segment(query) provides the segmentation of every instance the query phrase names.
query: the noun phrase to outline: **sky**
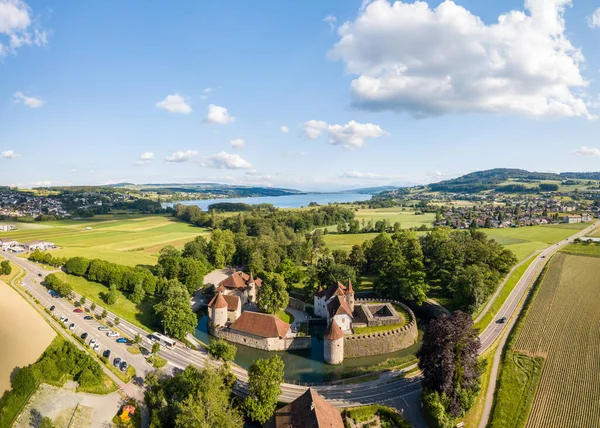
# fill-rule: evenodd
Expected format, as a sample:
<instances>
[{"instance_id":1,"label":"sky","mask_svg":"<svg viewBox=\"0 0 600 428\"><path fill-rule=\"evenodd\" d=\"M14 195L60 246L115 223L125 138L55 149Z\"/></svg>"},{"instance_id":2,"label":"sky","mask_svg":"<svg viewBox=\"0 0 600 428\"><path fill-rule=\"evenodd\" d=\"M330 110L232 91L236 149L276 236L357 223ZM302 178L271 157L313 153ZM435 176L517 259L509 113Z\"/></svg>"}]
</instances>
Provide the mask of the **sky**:
<instances>
[{"instance_id":1,"label":"sky","mask_svg":"<svg viewBox=\"0 0 600 428\"><path fill-rule=\"evenodd\" d=\"M478 170L500 167L545 171L600 171L600 4L595 0L400 1L380 0L280 1L144 1L0 0L0 185L31 186L131 183L182 183L213 182L324 191L377 186L435 182Z\"/></svg>"}]
</instances>

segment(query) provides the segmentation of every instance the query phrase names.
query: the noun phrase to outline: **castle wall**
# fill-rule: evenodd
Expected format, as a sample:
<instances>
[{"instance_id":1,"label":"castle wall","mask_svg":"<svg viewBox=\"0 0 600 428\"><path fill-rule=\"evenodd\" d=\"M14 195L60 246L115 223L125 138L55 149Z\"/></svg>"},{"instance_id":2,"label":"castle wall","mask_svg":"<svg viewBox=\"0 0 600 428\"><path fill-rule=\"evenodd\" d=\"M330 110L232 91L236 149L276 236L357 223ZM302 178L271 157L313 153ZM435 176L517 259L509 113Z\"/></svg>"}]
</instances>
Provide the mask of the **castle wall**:
<instances>
[{"instance_id":1,"label":"castle wall","mask_svg":"<svg viewBox=\"0 0 600 428\"><path fill-rule=\"evenodd\" d=\"M225 328L219 328L209 327L209 333L219 338L235 343L267 351L280 351L306 349L311 349L311 336L306 336L279 338L266 338L245 333Z\"/></svg>"}]
</instances>

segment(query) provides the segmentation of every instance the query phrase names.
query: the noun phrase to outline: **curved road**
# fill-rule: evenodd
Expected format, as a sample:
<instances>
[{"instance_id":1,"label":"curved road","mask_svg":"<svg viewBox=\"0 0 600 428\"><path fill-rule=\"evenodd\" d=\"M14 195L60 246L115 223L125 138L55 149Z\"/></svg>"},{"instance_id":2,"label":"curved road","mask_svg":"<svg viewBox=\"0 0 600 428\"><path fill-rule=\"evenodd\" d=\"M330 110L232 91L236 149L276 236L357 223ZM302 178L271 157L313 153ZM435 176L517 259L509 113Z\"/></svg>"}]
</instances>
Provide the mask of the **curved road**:
<instances>
[{"instance_id":1,"label":"curved road","mask_svg":"<svg viewBox=\"0 0 600 428\"><path fill-rule=\"evenodd\" d=\"M418 400L421 389L419 377L400 379L393 372L382 375L380 379L368 382L346 385L322 385L314 388L336 407L345 407L361 404L385 403L402 411L405 417L417 427L427 426L421 417ZM484 352L503 332L507 324L495 323L501 317L511 318L523 296L546 262L548 257L575 238L583 236L600 224L599 222L542 251L530 265L488 327L480 334L481 346L480 353ZM83 314L73 314L73 306L69 300L52 298L40 283L49 272L40 265L5 252L5 257L24 269L27 275L21 280L23 287L39 300L44 307L57 306L55 312L77 319L78 331L97 332L97 321L83 321ZM203 350L192 350L181 346L172 350L162 349L159 355L168 360L170 368L182 369L191 364L203 368L208 360L215 364ZM151 369L140 355L136 356L126 353L125 345L119 344L101 334L96 334L104 349L110 347L114 355L124 356L136 369L138 374L143 374ZM152 342L147 338L148 332L122 319L117 329L132 338L139 333L143 338L143 344L147 347L151 347ZM291 402L304 392L307 387L285 383L282 387L281 402ZM239 381L238 392L244 393L247 378L247 371L234 365L232 369ZM107 320L112 322L116 316L109 312ZM100 314L104 308L97 305L95 313ZM81 296L77 295L76 300Z\"/></svg>"}]
</instances>

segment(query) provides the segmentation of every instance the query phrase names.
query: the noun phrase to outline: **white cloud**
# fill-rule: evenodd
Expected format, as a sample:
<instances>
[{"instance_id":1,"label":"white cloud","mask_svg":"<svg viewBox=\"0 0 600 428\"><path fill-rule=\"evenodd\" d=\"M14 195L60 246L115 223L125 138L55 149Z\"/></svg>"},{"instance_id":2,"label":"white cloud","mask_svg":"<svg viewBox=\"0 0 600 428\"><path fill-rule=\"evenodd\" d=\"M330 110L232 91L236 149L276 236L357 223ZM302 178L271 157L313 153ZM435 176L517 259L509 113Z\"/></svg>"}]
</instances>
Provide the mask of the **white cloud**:
<instances>
[{"instance_id":1,"label":"white cloud","mask_svg":"<svg viewBox=\"0 0 600 428\"><path fill-rule=\"evenodd\" d=\"M525 11L514 10L500 16L497 23L486 25L481 19L450 0L446 0L433 9L421 0L409 3L398 1L391 4L386 0L375 0L364 7L355 21L344 23L338 30L340 39L330 52L330 58L344 61L347 72L359 76L350 83L354 107L377 111L386 110L411 113L415 116L428 116L455 113L511 113L540 117L575 116L594 118L587 108L583 91L588 83L580 74L580 67L584 61L581 51L572 45L565 30L564 13L566 7L571 5L571 0L525 0Z\"/></svg>"},{"instance_id":2,"label":"white cloud","mask_svg":"<svg viewBox=\"0 0 600 428\"><path fill-rule=\"evenodd\" d=\"M353 170L345 170L338 176L341 178L355 179L366 180L372 180L376 181L379 180L383 180L387 181L392 180L399 179L400 177L389 175L376 174L376 173L361 172Z\"/></svg>"},{"instance_id":3,"label":"white cloud","mask_svg":"<svg viewBox=\"0 0 600 428\"><path fill-rule=\"evenodd\" d=\"M206 118L204 121L205 123L220 124L224 125L232 123L235 121L235 117L229 115L227 108L211 104L208 108L208 113Z\"/></svg>"},{"instance_id":4,"label":"white cloud","mask_svg":"<svg viewBox=\"0 0 600 428\"><path fill-rule=\"evenodd\" d=\"M191 106L187 103L187 99L177 93L167 96L164 100L157 103L156 105L157 107L168 111L172 113L189 114L193 111L192 110Z\"/></svg>"},{"instance_id":5,"label":"white cloud","mask_svg":"<svg viewBox=\"0 0 600 428\"><path fill-rule=\"evenodd\" d=\"M310 120L303 124L304 132L309 139L316 139L320 137L323 132L326 132L329 138L329 144L341 145L346 149L353 149L365 145L365 139L378 137L389 134L379 126L371 123L364 124L353 121L353 120L345 125L329 124L323 121Z\"/></svg>"},{"instance_id":6,"label":"white cloud","mask_svg":"<svg viewBox=\"0 0 600 428\"><path fill-rule=\"evenodd\" d=\"M27 45L43 46L47 44L48 32L40 27L30 16L31 9L24 0L0 0L0 37L0 54L0 58L10 53L14 54L18 48Z\"/></svg>"},{"instance_id":7,"label":"white cloud","mask_svg":"<svg viewBox=\"0 0 600 428\"><path fill-rule=\"evenodd\" d=\"M595 147L591 147L583 146L582 147L578 149L573 151L572 153L579 156L600 156L600 149Z\"/></svg>"},{"instance_id":8,"label":"white cloud","mask_svg":"<svg viewBox=\"0 0 600 428\"><path fill-rule=\"evenodd\" d=\"M236 154L232 154L225 152L221 152L215 155L201 159L200 164L205 167L220 169L251 169L252 165L247 161L242 158Z\"/></svg>"},{"instance_id":9,"label":"white cloud","mask_svg":"<svg viewBox=\"0 0 600 428\"><path fill-rule=\"evenodd\" d=\"M597 8L588 18L588 25L592 28L600 28L600 8Z\"/></svg>"},{"instance_id":10,"label":"white cloud","mask_svg":"<svg viewBox=\"0 0 600 428\"><path fill-rule=\"evenodd\" d=\"M237 149L241 149L245 147L245 142L244 140L240 138L238 138L230 140L230 144L232 148Z\"/></svg>"},{"instance_id":11,"label":"white cloud","mask_svg":"<svg viewBox=\"0 0 600 428\"><path fill-rule=\"evenodd\" d=\"M52 185L53 183L53 182L49 180L45 180L43 181L39 181L34 183L35 186L42 187L48 187Z\"/></svg>"},{"instance_id":12,"label":"white cloud","mask_svg":"<svg viewBox=\"0 0 600 428\"><path fill-rule=\"evenodd\" d=\"M1 153L0 158L9 159L16 159L20 157L21 157L21 155L16 153L12 150L6 150Z\"/></svg>"},{"instance_id":13,"label":"white cloud","mask_svg":"<svg viewBox=\"0 0 600 428\"><path fill-rule=\"evenodd\" d=\"M208 87L204 89L203 92L206 93L210 93L214 90L212 88Z\"/></svg>"},{"instance_id":14,"label":"white cloud","mask_svg":"<svg viewBox=\"0 0 600 428\"><path fill-rule=\"evenodd\" d=\"M280 129L282 133L287 133L285 134L289 133L289 128L287 126L283 125Z\"/></svg>"},{"instance_id":15,"label":"white cloud","mask_svg":"<svg viewBox=\"0 0 600 428\"><path fill-rule=\"evenodd\" d=\"M39 98L26 96L21 92L16 92L15 94L14 92L15 103L22 103L31 108L38 108L44 105L45 101Z\"/></svg>"},{"instance_id":16,"label":"white cloud","mask_svg":"<svg viewBox=\"0 0 600 428\"><path fill-rule=\"evenodd\" d=\"M75 173L78 171L75 169L71 169L70 173L71 171L71 173Z\"/></svg>"},{"instance_id":17,"label":"white cloud","mask_svg":"<svg viewBox=\"0 0 600 428\"><path fill-rule=\"evenodd\" d=\"M337 19L334 15L330 14L323 19L323 23L324 22L328 23L331 31L333 31L335 27L335 22L336 24Z\"/></svg>"},{"instance_id":18,"label":"white cloud","mask_svg":"<svg viewBox=\"0 0 600 428\"><path fill-rule=\"evenodd\" d=\"M167 157L165 160L168 163L178 163L185 162L191 160L198 155L199 152L195 150L188 150L186 151L178 151Z\"/></svg>"},{"instance_id":19,"label":"white cloud","mask_svg":"<svg viewBox=\"0 0 600 428\"><path fill-rule=\"evenodd\" d=\"M150 152L145 152L140 155L139 159L135 162L135 165L140 166L146 165L150 163L154 160L154 153Z\"/></svg>"}]
</instances>

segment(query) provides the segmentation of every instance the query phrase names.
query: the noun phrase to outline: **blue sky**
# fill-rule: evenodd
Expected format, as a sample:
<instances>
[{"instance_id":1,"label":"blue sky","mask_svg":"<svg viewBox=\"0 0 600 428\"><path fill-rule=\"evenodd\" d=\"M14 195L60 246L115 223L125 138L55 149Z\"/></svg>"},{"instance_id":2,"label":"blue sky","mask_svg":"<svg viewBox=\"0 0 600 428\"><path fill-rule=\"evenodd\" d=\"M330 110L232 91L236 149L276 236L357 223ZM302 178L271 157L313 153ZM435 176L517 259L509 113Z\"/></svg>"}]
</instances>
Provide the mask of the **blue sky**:
<instances>
[{"instance_id":1,"label":"blue sky","mask_svg":"<svg viewBox=\"0 0 600 428\"><path fill-rule=\"evenodd\" d=\"M101 2L0 0L0 184L21 186L116 183L207 182L266 185L321 190L436 181L480 169L506 166L543 171L600 171L600 83L600 10L593 0L461 1L402 2L337 0L324 2L260 1Z\"/></svg>"}]
</instances>

